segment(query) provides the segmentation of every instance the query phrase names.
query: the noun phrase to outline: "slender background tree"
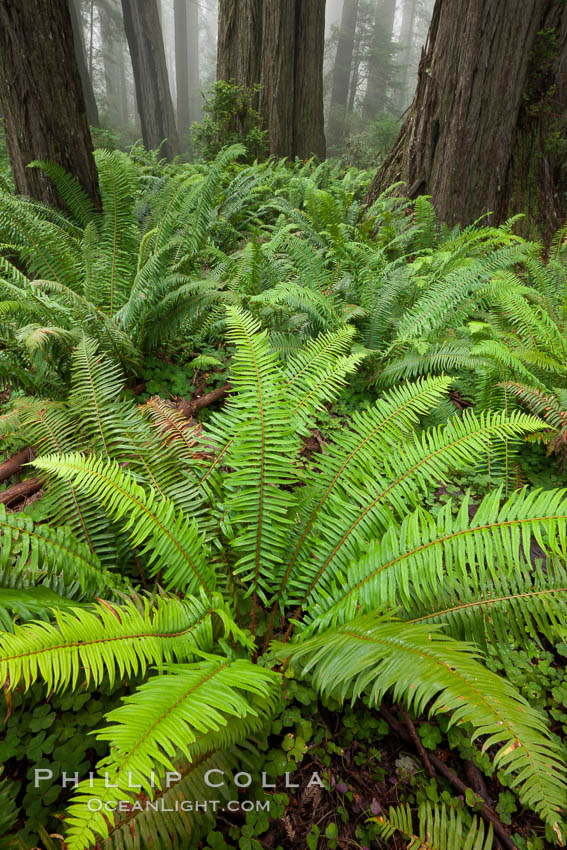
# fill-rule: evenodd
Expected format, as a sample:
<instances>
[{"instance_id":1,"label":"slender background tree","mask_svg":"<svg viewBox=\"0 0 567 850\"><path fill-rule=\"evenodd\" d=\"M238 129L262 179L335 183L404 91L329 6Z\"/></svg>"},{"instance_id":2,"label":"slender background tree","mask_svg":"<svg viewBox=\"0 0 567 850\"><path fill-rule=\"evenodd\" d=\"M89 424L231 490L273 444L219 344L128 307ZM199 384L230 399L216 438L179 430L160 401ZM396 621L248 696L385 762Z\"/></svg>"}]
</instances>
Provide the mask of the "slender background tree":
<instances>
[{"instance_id":1,"label":"slender background tree","mask_svg":"<svg viewBox=\"0 0 567 850\"><path fill-rule=\"evenodd\" d=\"M346 134L346 123L349 88L353 58L359 4L359 0L344 0L339 34L332 78L332 86L328 130L329 144L335 146L342 143Z\"/></svg>"},{"instance_id":2,"label":"slender background tree","mask_svg":"<svg viewBox=\"0 0 567 850\"><path fill-rule=\"evenodd\" d=\"M156 0L122 0L125 30L131 54L135 83L137 104L140 117L144 144L149 148L156 148L162 145L161 151L170 160L179 152L180 148L174 110L171 95L160 18Z\"/></svg>"},{"instance_id":3,"label":"slender background tree","mask_svg":"<svg viewBox=\"0 0 567 850\"><path fill-rule=\"evenodd\" d=\"M188 42L187 38L188 32L188 0L174 0L175 52L176 76L177 121L180 139L183 139L188 132L190 121Z\"/></svg>"},{"instance_id":4,"label":"slender background tree","mask_svg":"<svg viewBox=\"0 0 567 850\"><path fill-rule=\"evenodd\" d=\"M129 96L126 64L128 60L128 50L123 25L120 0L97 0L98 16L100 24L101 58L103 68L105 117L111 126L123 128L128 125L130 114Z\"/></svg>"},{"instance_id":5,"label":"slender background tree","mask_svg":"<svg viewBox=\"0 0 567 850\"><path fill-rule=\"evenodd\" d=\"M83 29L81 4L80 0L70 0L69 5L71 16L74 46L77 63L81 79L87 112L87 118L90 124L94 126L98 126L99 122L98 108L94 93L91 77L89 73Z\"/></svg>"},{"instance_id":6,"label":"slender background tree","mask_svg":"<svg viewBox=\"0 0 567 850\"><path fill-rule=\"evenodd\" d=\"M396 8L396 0L379 0L376 4L374 24L367 64L367 80L364 101L364 113L366 118L372 119L382 115L386 110L392 85L393 69L392 59L393 55L394 27Z\"/></svg>"}]
</instances>

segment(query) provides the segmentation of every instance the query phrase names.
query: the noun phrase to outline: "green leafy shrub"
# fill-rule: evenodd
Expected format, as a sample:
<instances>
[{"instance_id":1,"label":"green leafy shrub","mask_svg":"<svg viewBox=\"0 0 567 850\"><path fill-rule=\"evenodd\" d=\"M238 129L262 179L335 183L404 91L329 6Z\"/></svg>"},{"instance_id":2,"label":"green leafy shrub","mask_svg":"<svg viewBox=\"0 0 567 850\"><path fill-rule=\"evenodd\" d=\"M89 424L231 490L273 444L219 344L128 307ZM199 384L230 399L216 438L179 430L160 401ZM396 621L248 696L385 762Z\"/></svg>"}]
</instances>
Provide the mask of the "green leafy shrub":
<instances>
[{"instance_id":1,"label":"green leafy shrub","mask_svg":"<svg viewBox=\"0 0 567 850\"><path fill-rule=\"evenodd\" d=\"M262 128L262 118L253 105L257 99L260 85L249 88L231 82L217 81L213 87L210 97L206 99L204 105L205 119L203 124L193 123L192 128L194 142L207 160L213 159L225 147L239 143L244 145L247 151L246 158L249 163L264 158L268 152L268 132Z\"/></svg>"}]
</instances>

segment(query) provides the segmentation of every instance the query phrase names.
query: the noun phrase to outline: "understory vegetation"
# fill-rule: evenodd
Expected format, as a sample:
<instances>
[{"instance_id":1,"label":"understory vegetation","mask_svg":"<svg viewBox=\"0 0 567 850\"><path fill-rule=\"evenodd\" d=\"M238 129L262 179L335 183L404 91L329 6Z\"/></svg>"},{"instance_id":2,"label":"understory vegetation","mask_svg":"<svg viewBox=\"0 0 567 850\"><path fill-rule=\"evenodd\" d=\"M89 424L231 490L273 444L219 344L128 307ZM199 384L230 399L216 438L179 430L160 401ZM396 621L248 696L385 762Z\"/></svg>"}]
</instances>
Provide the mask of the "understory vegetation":
<instances>
[{"instance_id":1,"label":"understory vegetation","mask_svg":"<svg viewBox=\"0 0 567 850\"><path fill-rule=\"evenodd\" d=\"M0 170L0 429L5 457L22 461L0 471L0 676L5 696L0 793L0 848L137 848L403 848L544 850L567 842L567 491L563 487L567 440L567 229L546 246L516 236L517 221L452 229L438 223L429 197L409 201L389 190L369 207L362 202L372 174L334 162L251 161L242 144L219 148L209 122L208 163L168 163L142 148L96 151L102 206L97 210L77 182L50 162L34 163L57 185L66 213L12 193ZM181 800L219 800L217 811L174 810ZM208 786L209 771L222 771L227 784ZM61 773L81 779L62 788Z\"/></svg>"}]
</instances>

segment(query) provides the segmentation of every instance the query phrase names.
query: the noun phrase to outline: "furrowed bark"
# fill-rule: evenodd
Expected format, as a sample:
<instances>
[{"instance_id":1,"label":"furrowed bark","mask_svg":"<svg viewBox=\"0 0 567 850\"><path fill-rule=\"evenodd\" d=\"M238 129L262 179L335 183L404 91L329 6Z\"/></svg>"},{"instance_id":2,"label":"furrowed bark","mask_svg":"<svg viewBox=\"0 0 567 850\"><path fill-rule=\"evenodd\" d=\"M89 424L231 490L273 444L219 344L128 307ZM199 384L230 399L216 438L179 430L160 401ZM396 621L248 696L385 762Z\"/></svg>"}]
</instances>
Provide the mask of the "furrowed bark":
<instances>
[{"instance_id":1,"label":"furrowed bark","mask_svg":"<svg viewBox=\"0 0 567 850\"><path fill-rule=\"evenodd\" d=\"M3 0L0 4L0 108L3 113L6 143L11 162L16 193L30 196L44 202L64 207L51 181L38 169L30 169L26 166L35 159L47 159L60 165L75 177L94 201L98 204L98 176L94 161L84 93L74 48L71 14L67 0Z\"/></svg>"},{"instance_id":2,"label":"furrowed bark","mask_svg":"<svg viewBox=\"0 0 567 850\"><path fill-rule=\"evenodd\" d=\"M557 0L526 0L519 15L516 0L437 0L426 47L422 53L416 95L397 141L371 185L367 199L371 203L387 187L401 179L406 182L403 192L413 198L421 194L431 194L440 219L450 225L471 223L483 215L494 225L517 213L525 213L524 233L547 238L562 224L567 213L567 142L567 6Z\"/></svg>"}]
</instances>

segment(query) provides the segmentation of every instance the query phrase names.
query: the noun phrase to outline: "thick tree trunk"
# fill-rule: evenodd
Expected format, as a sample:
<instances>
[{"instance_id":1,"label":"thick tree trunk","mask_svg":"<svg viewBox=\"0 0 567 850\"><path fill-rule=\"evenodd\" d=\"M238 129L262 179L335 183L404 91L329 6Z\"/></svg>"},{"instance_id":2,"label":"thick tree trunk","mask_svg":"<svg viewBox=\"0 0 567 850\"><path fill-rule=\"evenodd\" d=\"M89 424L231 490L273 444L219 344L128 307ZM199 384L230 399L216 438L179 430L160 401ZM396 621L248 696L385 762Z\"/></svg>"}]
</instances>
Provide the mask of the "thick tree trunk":
<instances>
[{"instance_id":1,"label":"thick tree trunk","mask_svg":"<svg viewBox=\"0 0 567 850\"><path fill-rule=\"evenodd\" d=\"M495 224L518 212L528 213L528 221L537 221L542 234L548 235L561 224L566 214L567 160L565 129L567 118L567 5L553 0L526 0L519 15L515 0L436 0L427 46L421 58L416 95L396 144L371 185L367 199L372 202L384 188L401 179L406 181L405 194L431 194L440 218L449 224L467 224L488 213Z\"/></svg>"},{"instance_id":2,"label":"thick tree trunk","mask_svg":"<svg viewBox=\"0 0 567 850\"><path fill-rule=\"evenodd\" d=\"M188 132L190 123L189 106L188 46L187 39L188 26L187 13L187 0L175 0L174 7L175 49L176 83L177 113L177 123L180 137L182 144Z\"/></svg>"},{"instance_id":3,"label":"thick tree trunk","mask_svg":"<svg viewBox=\"0 0 567 850\"><path fill-rule=\"evenodd\" d=\"M313 154L324 160L326 152L324 125L323 85L325 0L296 0L296 42L295 61L293 137L292 154L301 158L307 158Z\"/></svg>"},{"instance_id":4,"label":"thick tree trunk","mask_svg":"<svg viewBox=\"0 0 567 850\"><path fill-rule=\"evenodd\" d=\"M262 40L262 61L260 103L259 110L269 131L270 145L270 153L278 157L289 157L293 152L294 79L294 58L296 46L295 17L295 0L265 0L264 5Z\"/></svg>"},{"instance_id":5,"label":"thick tree trunk","mask_svg":"<svg viewBox=\"0 0 567 850\"><path fill-rule=\"evenodd\" d=\"M323 99L323 76L325 0L224 0L220 0L217 66L217 79L234 82L248 88L260 83L261 89L256 105L269 132L270 153L278 157L297 156L304 158L314 154L322 158L325 154Z\"/></svg>"},{"instance_id":6,"label":"thick tree trunk","mask_svg":"<svg viewBox=\"0 0 567 850\"><path fill-rule=\"evenodd\" d=\"M91 197L98 203L98 178L93 156L84 95L74 49L71 16L67 0L12 0L3 0L0 4L0 106L4 116L6 142L12 166L16 192L50 203L62 204L52 183L37 169L25 168L34 159L46 159L56 162L76 177Z\"/></svg>"},{"instance_id":7,"label":"thick tree trunk","mask_svg":"<svg viewBox=\"0 0 567 850\"><path fill-rule=\"evenodd\" d=\"M249 88L260 82L261 62L263 6L262 0L219 0L217 63L217 79Z\"/></svg>"},{"instance_id":8,"label":"thick tree trunk","mask_svg":"<svg viewBox=\"0 0 567 850\"><path fill-rule=\"evenodd\" d=\"M71 17L75 54L80 75L85 99L87 118L90 125L95 126L99 126L99 120L98 109L95 97L91 78L88 70L81 11L80 0L70 0L69 6Z\"/></svg>"},{"instance_id":9,"label":"thick tree trunk","mask_svg":"<svg viewBox=\"0 0 567 850\"><path fill-rule=\"evenodd\" d=\"M388 92L391 81L392 65L392 47L394 24L396 9L396 0L378 0L376 11L376 16L367 68L367 84L364 101L364 115L370 119L375 119L384 114L388 104Z\"/></svg>"},{"instance_id":10,"label":"thick tree trunk","mask_svg":"<svg viewBox=\"0 0 567 850\"><path fill-rule=\"evenodd\" d=\"M151 149L157 148L163 143L161 150L164 156L171 160L179 151L179 143L169 83L159 12L156 0L122 0L125 30L133 65L137 101L142 130L142 135L145 146Z\"/></svg>"},{"instance_id":11,"label":"thick tree trunk","mask_svg":"<svg viewBox=\"0 0 567 850\"><path fill-rule=\"evenodd\" d=\"M333 73L330 110L328 125L329 144L335 146L339 145L343 142L346 132L346 117L350 77L353 57L359 0L344 0L341 23Z\"/></svg>"}]
</instances>

